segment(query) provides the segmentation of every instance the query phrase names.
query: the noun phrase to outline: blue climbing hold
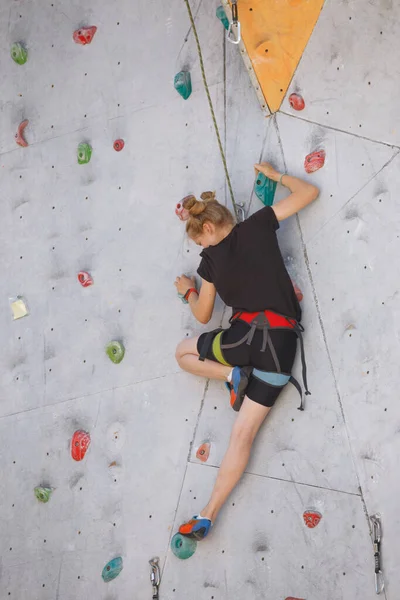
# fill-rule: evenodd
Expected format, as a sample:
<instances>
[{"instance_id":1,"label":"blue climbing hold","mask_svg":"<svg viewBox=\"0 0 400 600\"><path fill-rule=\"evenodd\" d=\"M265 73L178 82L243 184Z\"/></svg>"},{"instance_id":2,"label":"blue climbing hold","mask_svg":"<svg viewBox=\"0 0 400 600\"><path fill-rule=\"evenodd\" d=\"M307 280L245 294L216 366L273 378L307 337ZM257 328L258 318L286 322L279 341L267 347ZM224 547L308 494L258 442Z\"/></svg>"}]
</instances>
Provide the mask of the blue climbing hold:
<instances>
[{"instance_id":1,"label":"blue climbing hold","mask_svg":"<svg viewBox=\"0 0 400 600\"><path fill-rule=\"evenodd\" d=\"M119 575L123 568L123 561L121 557L116 557L107 563L102 572L102 577L105 583L112 581Z\"/></svg>"},{"instance_id":2,"label":"blue climbing hold","mask_svg":"<svg viewBox=\"0 0 400 600\"><path fill-rule=\"evenodd\" d=\"M222 5L218 6L216 10L216 14L217 18L221 21L224 26L224 27L227 31L229 28L229 21L227 17L224 9Z\"/></svg>"},{"instance_id":3,"label":"blue climbing hold","mask_svg":"<svg viewBox=\"0 0 400 600\"><path fill-rule=\"evenodd\" d=\"M174 82L174 86L177 91L185 100L188 99L191 94L192 90L191 79L190 72L186 71L181 71L175 75Z\"/></svg>"},{"instance_id":4,"label":"blue climbing hold","mask_svg":"<svg viewBox=\"0 0 400 600\"><path fill-rule=\"evenodd\" d=\"M274 181L265 176L263 173L259 172L255 183L254 190L256 195L261 201L265 206L272 206L274 201L275 191L278 183Z\"/></svg>"}]
</instances>

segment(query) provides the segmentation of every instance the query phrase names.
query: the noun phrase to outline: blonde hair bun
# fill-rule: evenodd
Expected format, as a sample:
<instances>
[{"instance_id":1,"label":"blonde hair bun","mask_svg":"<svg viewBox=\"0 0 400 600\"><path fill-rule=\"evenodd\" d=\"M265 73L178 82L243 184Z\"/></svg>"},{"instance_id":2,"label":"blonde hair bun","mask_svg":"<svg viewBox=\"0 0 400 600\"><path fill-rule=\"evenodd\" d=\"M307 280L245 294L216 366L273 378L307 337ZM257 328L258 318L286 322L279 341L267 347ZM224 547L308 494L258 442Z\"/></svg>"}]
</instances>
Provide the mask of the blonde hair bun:
<instances>
[{"instance_id":1,"label":"blonde hair bun","mask_svg":"<svg viewBox=\"0 0 400 600\"><path fill-rule=\"evenodd\" d=\"M200 197L203 201L208 202L212 201L216 201L216 196L215 192L209 191L205 191L207 192L203 192Z\"/></svg>"},{"instance_id":2,"label":"blonde hair bun","mask_svg":"<svg viewBox=\"0 0 400 600\"><path fill-rule=\"evenodd\" d=\"M190 216L197 216L204 212L206 208L206 200L197 200L194 195L190 195L185 198L182 203L184 208L189 212ZM202 195L201 197L203 197L203 193Z\"/></svg>"}]
</instances>

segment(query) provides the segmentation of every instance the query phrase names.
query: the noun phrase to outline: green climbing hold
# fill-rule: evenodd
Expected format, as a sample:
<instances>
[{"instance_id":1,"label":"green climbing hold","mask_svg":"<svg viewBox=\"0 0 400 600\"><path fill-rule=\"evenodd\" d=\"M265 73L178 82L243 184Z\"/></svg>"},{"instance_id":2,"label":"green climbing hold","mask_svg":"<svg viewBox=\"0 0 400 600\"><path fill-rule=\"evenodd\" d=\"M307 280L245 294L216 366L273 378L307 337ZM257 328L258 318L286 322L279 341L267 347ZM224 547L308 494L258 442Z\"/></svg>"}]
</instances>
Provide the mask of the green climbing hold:
<instances>
[{"instance_id":1,"label":"green climbing hold","mask_svg":"<svg viewBox=\"0 0 400 600\"><path fill-rule=\"evenodd\" d=\"M175 75L174 82L174 87L178 92L185 100L188 99L191 94L192 90L191 79L190 72L186 71L182 71Z\"/></svg>"},{"instance_id":2,"label":"green climbing hold","mask_svg":"<svg viewBox=\"0 0 400 600\"><path fill-rule=\"evenodd\" d=\"M197 541L187 537L180 534L181 533L176 533L173 537L171 541L171 549L174 555L178 558L184 560L189 558L195 553L197 546Z\"/></svg>"},{"instance_id":3,"label":"green climbing hold","mask_svg":"<svg viewBox=\"0 0 400 600\"><path fill-rule=\"evenodd\" d=\"M111 361L117 364L121 362L123 360L125 352L125 349L122 343L118 341L111 341L106 348L106 352Z\"/></svg>"},{"instance_id":4,"label":"green climbing hold","mask_svg":"<svg viewBox=\"0 0 400 600\"><path fill-rule=\"evenodd\" d=\"M278 183L274 181L265 176L263 173L259 172L255 183L254 190L256 195L261 201L265 206L272 206L274 201L275 191Z\"/></svg>"},{"instance_id":5,"label":"green climbing hold","mask_svg":"<svg viewBox=\"0 0 400 600\"><path fill-rule=\"evenodd\" d=\"M219 6L216 10L216 14L217 18L221 21L224 26L224 27L227 31L229 28L229 21L227 17L224 9L223 6Z\"/></svg>"},{"instance_id":6,"label":"green climbing hold","mask_svg":"<svg viewBox=\"0 0 400 600\"><path fill-rule=\"evenodd\" d=\"M17 42L11 45L11 56L12 58L17 64L22 65L26 63L27 62L28 54L26 49L21 43Z\"/></svg>"},{"instance_id":7,"label":"green climbing hold","mask_svg":"<svg viewBox=\"0 0 400 600\"><path fill-rule=\"evenodd\" d=\"M80 143L78 147L77 155L78 157L78 163L81 164L86 164L90 161L92 153L92 149L90 145L87 143Z\"/></svg>"},{"instance_id":8,"label":"green climbing hold","mask_svg":"<svg viewBox=\"0 0 400 600\"><path fill-rule=\"evenodd\" d=\"M107 565L103 568L102 575L103 581L107 583L113 580L119 575L123 568L123 561L121 557L116 557L107 563Z\"/></svg>"},{"instance_id":9,"label":"green climbing hold","mask_svg":"<svg viewBox=\"0 0 400 600\"><path fill-rule=\"evenodd\" d=\"M47 503L49 500L52 493L52 489L51 488L43 487L36 487L34 490L35 495L38 500L43 503Z\"/></svg>"}]
</instances>

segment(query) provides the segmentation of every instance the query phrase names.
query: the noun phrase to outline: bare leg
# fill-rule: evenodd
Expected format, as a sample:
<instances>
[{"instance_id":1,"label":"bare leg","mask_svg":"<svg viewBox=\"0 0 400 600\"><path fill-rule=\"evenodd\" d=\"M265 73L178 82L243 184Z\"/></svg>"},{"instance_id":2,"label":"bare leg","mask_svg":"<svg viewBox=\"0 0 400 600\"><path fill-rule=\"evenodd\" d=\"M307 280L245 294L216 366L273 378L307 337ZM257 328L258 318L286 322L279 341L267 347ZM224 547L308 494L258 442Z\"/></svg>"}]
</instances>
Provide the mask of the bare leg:
<instances>
[{"instance_id":1,"label":"bare leg","mask_svg":"<svg viewBox=\"0 0 400 600\"><path fill-rule=\"evenodd\" d=\"M184 370L195 375L226 381L227 376L231 373L232 368L210 360L200 361L197 346L198 337L186 339L179 343L176 352L176 358L180 367Z\"/></svg>"},{"instance_id":2,"label":"bare leg","mask_svg":"<svg viewBox=\"0 0 400 600\"><path fill-rule=\"evenodd\" d=\"M233 427L228 448L221 464L215 484L209 501L206 507L202 510L200 514L214 522L221 508L236 485L239 481L247 465L250 455L252 445L258 431L271 408L265 407L251 400L245 395L243 403Z\"/></svg>"}]
</instances>

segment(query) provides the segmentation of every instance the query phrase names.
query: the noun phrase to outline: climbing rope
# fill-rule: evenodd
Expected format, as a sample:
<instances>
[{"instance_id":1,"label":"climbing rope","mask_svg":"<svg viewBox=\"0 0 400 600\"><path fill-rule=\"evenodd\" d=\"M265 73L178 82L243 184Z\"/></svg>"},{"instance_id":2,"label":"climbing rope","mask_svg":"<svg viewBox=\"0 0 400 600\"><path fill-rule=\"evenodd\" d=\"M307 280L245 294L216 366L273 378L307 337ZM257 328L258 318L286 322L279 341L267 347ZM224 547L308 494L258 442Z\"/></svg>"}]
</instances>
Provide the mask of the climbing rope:
<instances>
[{"instance_id":1,"label":"climbing rope","mask_svg":"<svg viewBox=\"0 0 400 600\"><path fill-rule=\"evenodd\" d=\"M188 0L184 0L186 4L196 42L198 52L201 71L204 85L207 97L218 143L221 156L225 172L227 182L235 214L237 220L239 220L238 213L238 208L234 196L230 178L229 176L225 154L222 145L218 127L212 102L206 77L201 49L196 27L190 5Z\"/></svg>"}]
</instances>

